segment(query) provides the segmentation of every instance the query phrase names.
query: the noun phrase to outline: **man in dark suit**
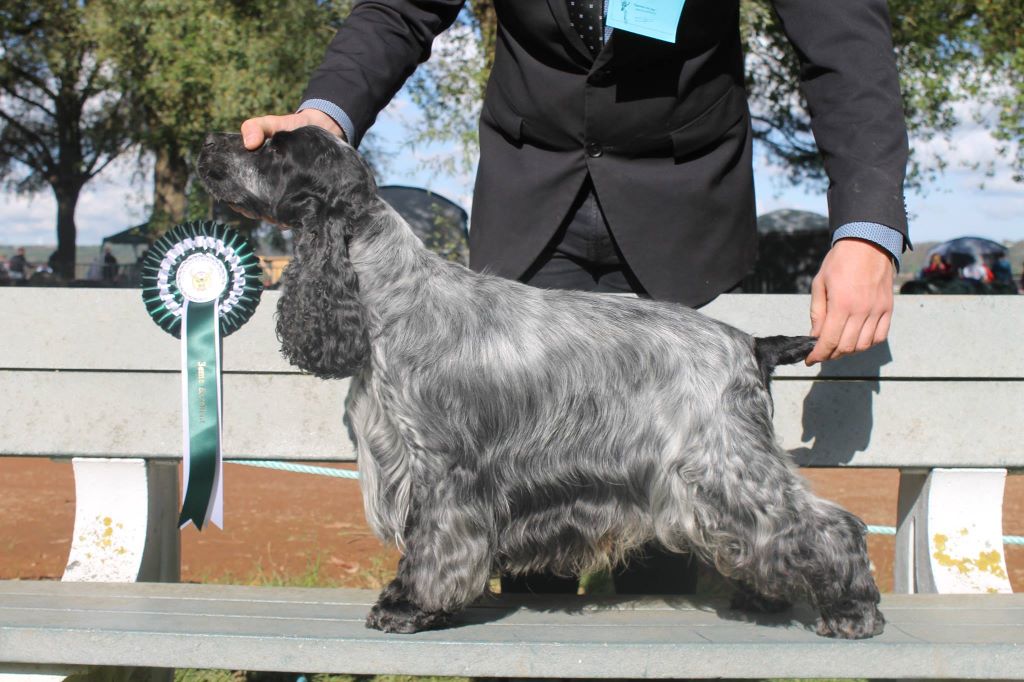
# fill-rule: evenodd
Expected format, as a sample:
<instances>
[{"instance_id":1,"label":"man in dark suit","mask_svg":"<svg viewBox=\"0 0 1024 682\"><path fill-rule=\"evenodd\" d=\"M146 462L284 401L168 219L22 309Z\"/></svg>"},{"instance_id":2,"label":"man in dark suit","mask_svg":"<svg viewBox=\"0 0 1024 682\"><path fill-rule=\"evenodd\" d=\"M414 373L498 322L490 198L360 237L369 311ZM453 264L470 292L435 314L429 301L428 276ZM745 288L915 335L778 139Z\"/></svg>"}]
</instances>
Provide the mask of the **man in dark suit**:
<instances>
[{"instance_id":1,"label":"man in dark suit","mask_svg":"<svg viewBox=\"0 0 1024 682\"><path fill-rule=\"evenodd\" d=\"M471 235L471 266L539 286L630 292L700 306L737 284L751 270L756 254L756 220L752 173L751 128L744 87L738 0L687 0L675 26L674 43L604 26L606 7L598 0L495 0L498 30L495 60L480 116L480 162L475 190ZM870 347L886 338L892 310L894 269L908 239L902 188L907 156L907 140L886 0L775 0L774 5L802 62L801 83L830 182L829 209L834 242L812 286L811 333L819 337L808 364ZM455 20L464 0L384 0L357 2L310 81L298 114L252 118L241 126L247 147L256 148L273 132L318 124L356 144L415 68L429 56L432 40Z\"/></svg>"},{"instance_id":2,"label":"man in dark suit","mask_svg":"<svg viewBox=\"0 0 1024 682\"><path fill-rule=\"evenodd\" d=\"M737 0L688 0L680 18L674 44L618 30L601 32L597 44L585 44L577 12L569 13L570 3L601 5L593 0L495 1L499 24L495 62L481 117L481 160L475 192L471 247L471 266L540 285L636 291L697 306L738 283L755 261L756 239L749 116L745 103ZM812 331L821 340L807 360L816 362L866 348L886 338L892 309L893 265L908 242L902 187L908 151L886 1L775 0L774 5L802 61L802 87L811 111L814 132L830 178L829 207L835 242L813 284ZM333 40L297 115L251 119L242 124L246 142L252 149L276 131L316 123L357 143L418 63L428 58L432 39L453 22L464 0L360 1Z\"/></svg>"}]
</instances>

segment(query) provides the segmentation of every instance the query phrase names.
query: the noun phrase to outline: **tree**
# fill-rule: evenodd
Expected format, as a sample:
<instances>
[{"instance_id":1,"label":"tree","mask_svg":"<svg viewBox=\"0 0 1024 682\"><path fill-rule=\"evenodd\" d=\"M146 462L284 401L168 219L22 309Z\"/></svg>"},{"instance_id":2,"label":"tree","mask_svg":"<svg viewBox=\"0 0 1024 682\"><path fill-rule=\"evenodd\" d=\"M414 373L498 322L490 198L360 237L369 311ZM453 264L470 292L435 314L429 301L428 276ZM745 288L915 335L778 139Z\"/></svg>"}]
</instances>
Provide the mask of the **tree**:
<instances>
[{"instance_id":1,"label":"tree","mask_svg":"<svg viewBox=\"0 0 1024 682\"><path fill-rule=\"evenodd\" d=\"M895 45L900 72L910 135L921 141L938 136L948 137L957 125L982 120L998 144L998 151L1012 162L1018 181L1024 182L1024 37L1024 7L1019 0L890 0ZM756 139L770 160L786 168L792 183L825 179L798 84L799 63L768 0L741 0L741 22L747 62L747 84ZM412 142L447 141L461 143L466 162L475 154L477 116L493 54L497 25L492 2L472 0L430 62L413 76L409 86L410 97L424 110L424 125L414 133ZM911 157L910 182L921 183L945 167L945 159Z\"/></svg>"},{"instance_id":2,"label":"tree","mask_svg":"<svg viewBox=\"0 0 1024 682\"><path fill-rule=\"evenodd\" d=\"M131 145L131 102L120 94L118 73L110 64L97 57L96 40L90 22L95 9L93 3L51 0L34 0L30 2L5 3L0 12L0 176L7 188L22 193L37 193L49 186L57 200L57 252L55 265L59 276L73 278L76 236L75 210L82 187Z\"/></svg>"},{"instance_id":3,"label":"tree","mask_svg":"<svg viewBox=\"0 0 1024 682\"><path fill-rule=\"evenodd\" d=\"M1018 0L889 0L894 42L900 74L906 116L911 137L921 141L939 137L948 138L957 126L980 121L998 143L997 150L1013 164L1019 181L1024 181L1024 146L1024 44L1020 27L1024 18L1024 8ZM747 58L747 85L753 114L755 135L772 160L787 168L792 182L824 179L824 173L811 134L802 96L798 90L798 62L767 0L744 0L742 7ZM948 162L940 156L924 158L912 154L909 172L910 184L921 184L945 168Z\"/></svg>"},{"instance_id":4,"label":"tree","mask_svg":"<svg viewBox=\"0 0 1024 682\"><path fill-rule=\"evenodd\" d=\"M189 191L192 158L208 131L236 130L243 119L256 114L290 110L297 105L307 75L318 64L340 18L346 13L349 2L297 2L278 0L102 0L103 54L128 75L126 86L139 106L142 124L136 134L142 152L154 155L154 202L149 226L155 236L186 217L206 217L210 208L199 187Z\"/></svg>"}]
</instances>

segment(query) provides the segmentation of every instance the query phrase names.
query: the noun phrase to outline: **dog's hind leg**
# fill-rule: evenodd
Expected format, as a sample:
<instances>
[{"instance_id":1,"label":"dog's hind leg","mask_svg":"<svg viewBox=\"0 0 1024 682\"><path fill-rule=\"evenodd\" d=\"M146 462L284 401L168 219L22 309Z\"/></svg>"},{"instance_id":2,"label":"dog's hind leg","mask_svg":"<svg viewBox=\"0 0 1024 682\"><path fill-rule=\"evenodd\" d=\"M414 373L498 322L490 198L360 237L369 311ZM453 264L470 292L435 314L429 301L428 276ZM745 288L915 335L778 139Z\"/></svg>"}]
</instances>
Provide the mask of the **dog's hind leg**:
<instances>
[{"instance_id":1,"label":"dog's hind leg","mask_svg":"<svg viewBox=\"0 0 1024 682\"><path fill-rule=\"evenodd\" d=\"M697 525L693 545L726 576L745 585L733 602L738 608L771 612L798 598L809 598L822 613L817 632L824 636L861 639L881 633L885 621L876 606L880 598L869 568L863 525L854 515L813 495L771 440L774 436L761 430L762 437L731 438L726 444L744 443L755 453L738 455L730 448L710 446L704 452L707 459L682 474L687 480Z\"/></svg>"},{"instance_id":2,"label":"dog's hind leg","mask_svg":"<svg viewBox=\"0 0 1024 682\"><path fill-rule=\"evenodd\" d=\"M798 568L806 577L813 602L821 614L817 627L818 635L851 639L870 637L881 634L886 620L877 607L880 595L870 570L865 537L866 527L857 517L838 506L813 497L811 513L807 514L797 536L797 541L805 545Z\"/></svg>"},{"instance_id":3,"label":"dog's hind leg","mask_svg":"<svg viewBox=\"0 0 1024 682\"><path fill-rule=\"evenodd\" d=\"M877 608L879 593L871 575L864 537L865 527L856 517L837 506L814 497L799 484L789 488L783 500L778 498L749 500L757 512L714 519L706 536L712 539L710 547L716 566L742 584L732 604L738 608L768 612L782 610L788 601L807 596L821 613L816 632L823 636L857 639L881 634L885 620Z\"/></svg>"},{"instance_id":4,"label":"dog's hind leg","mask_svg":"<svg viewBox=\"0 0 1024 682\"><path fill-rule=\"evenodd\" d=\"M745 584L755 596L738 595L737 606L772 610L798 598L809 598L821 614L817 630L820 635L854 639L875 636L884 628L884 619L878 610L879 594L870 572L865 539L865 526L852 514L813 495L777 443L772 426L767 392L756 382L738 379L732 390L725 392L719 411L700 422L700 429L692 429L689 446L671 480L676 487L674 498L686 500L694 527L686 528L686 516L679 516L679 532L725 576Z\"/></svg>"},{"instance_id":5,"label":"dog's hind leg","mask_svg":"<svg viewBox=\"0 0 1024 682\"><path fill-rule=\"evenodd\" d=\"M411 509L405 535L405 553L400 561L396 577L382 592L367 618L367 627L395 633L410 633L447 626L452 614L460 610L484 593L491 573L492 545L488 531L489 526L481 516L484 510L475 508L465 496L460 499L457 486L445 482L431 490L420 490L422 498L416 499Z\"/></svg>"}]
</instances>

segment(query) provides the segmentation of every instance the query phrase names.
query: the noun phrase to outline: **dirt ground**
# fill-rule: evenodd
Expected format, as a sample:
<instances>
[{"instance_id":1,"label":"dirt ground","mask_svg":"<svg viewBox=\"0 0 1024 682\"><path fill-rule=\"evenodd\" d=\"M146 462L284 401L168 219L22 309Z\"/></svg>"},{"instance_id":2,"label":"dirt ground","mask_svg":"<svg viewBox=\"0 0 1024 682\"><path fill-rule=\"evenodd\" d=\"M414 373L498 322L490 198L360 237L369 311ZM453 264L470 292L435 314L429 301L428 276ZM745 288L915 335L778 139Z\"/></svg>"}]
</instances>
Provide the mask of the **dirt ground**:
<instances>
[{"instance_id":1,"label":"dirt ground","mask_svg":"<svg viewBox=\"0 0 1024 682\"><path fill-rule=\"evenodd\" d=\"M210 527L200 533L190 526L182 535L182 580L194 582L328 584L375 588L392 573L398 554L382 545L366 527L357 481L227 464L225 471L225 531ZM0 458L0 579L55 579L61 576L70 547L74 520L74 484L71 463L35 458ZM816 492L847 507L870 525L895 526L898 473L887 470L804 470ZM1004 533L1024 536L1024 476L1009 477L1004 500ZM870 535L868 548L881 590L892 591L893 536ZM1007 562L1014 591L1024 591L1024 546L1007 546Z\"/></svg>"}]
</instances>

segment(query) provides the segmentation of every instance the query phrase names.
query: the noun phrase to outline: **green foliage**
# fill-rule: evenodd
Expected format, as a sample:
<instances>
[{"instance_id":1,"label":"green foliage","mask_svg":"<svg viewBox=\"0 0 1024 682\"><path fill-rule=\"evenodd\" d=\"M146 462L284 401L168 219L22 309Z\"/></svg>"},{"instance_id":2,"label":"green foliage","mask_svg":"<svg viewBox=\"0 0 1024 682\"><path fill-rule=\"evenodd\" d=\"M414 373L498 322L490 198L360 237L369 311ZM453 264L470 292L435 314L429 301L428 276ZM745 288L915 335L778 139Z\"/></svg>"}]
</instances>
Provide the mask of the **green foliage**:
<instances>
[{"instance_id":1,"label":"green foliage","mask_svg":"<svg viewBox=\"0 0 1024 682\"><path fill-rule=\"evenodd\" d=\"M957 125L982 124L999 143L997 150L1013 164L1020 182L1024 164L1024 80L1021 75L1024 58L1020 28L1024 12L1019 0L982 0L976 3L959 0L889 0L893 34L909 131L913 140L926 141L936 137L948 139ZM747 85L755 124L755 135L773 160L787 168L792 183L825 178L810 132L810 127L798 86L798 62L767 0L743 0L742 14L748 69ZM909 183L918 185L933 178L949 165L943 156L911 157Z\"/></svg>"},{"instance_id":2,"label":"green foliage","mask_svg":"<svg viewBox=\"0 0 1024 682\"><path fill-rule=\"evenodd\" d=\"M57 203L57 238L56 271L67 279L73 276L76 233L74 214L81 188L102 169L129 148L134 124L131 98L120 91L121 75L113 65L97 56L98 38L92 30L92 19L96 13L95 3L54 0L35 0L0 4L0 178L9 190L30 194L51 188Z\"/></svg>"},{"instance_id":3,"label":"green foliage","mask_svg":"<svg viewBox=\"0 0 1024 682\"><path fill-rule=\"evenodd\" d=\"M95 13L92 4L51 0L36 0L32 2L5 3L0 9L0 177L6 181L10 190L32 193L45 188L67 186L78 188L126 149L125 141L130 122L126 114L127 104L117 88L119 74L95 56L96 37L88 28L89 19Z\"/></svg>"},{"instance_id":4,"label":"green foliage","mask_svg":"<svg viewBox=\"0 0 1024 682\"><path fill-rule=\"evenodd\" d=\"M265 112L290 111L297 103L307 76L317 64L341 14L347 10L348 2L291 2L287 0L100 0L96 32L103 37L101 53L121 67L128 77L123 86L135 94L144 111L146 124L138 139L147 148L175 145L184 150L194 149L209 130L236 130L243 119Z\"/></svg>"},{"instance_id":5,"label":"green foliage","mask_svg":"<svg viewBox=\"0 0 1024 682\"><path fill-rule=\"evenodd\" d=\"M92 0L97 9L92 30L99 36L99 54L125 74L121 87L138 103L138 115L142 122L133 136L141 152L156 154L154 203L149 229L156 234L185 217L209 216L209 203L199 190L192 193L199 204L186 200L192 158L208 131L237 131L241 122L251 116L292 111L298 103L306 78L322 57L323 49L351 4L350 0L324 0L320 2L294 2L278 0Z\"/></svg>"},{"instance_id":6,"label":"green foliage","mask_svg":"<svg viewBox=\"0 0 1024 682\"><path fill-rule=\"evenodd\" d=\"M410 146L435 142L456 144L462 154L430 160L429 164L439 171L450 173L468 170L473 164L477 147L477 121L480 105L493 60L497 25L492 3L473 0L441 40L435 41L431 59L417 70L407 83L406 89L413 102L422 110L425 124L417 129L410 140Z\"/></svg>"}]
</instances>

